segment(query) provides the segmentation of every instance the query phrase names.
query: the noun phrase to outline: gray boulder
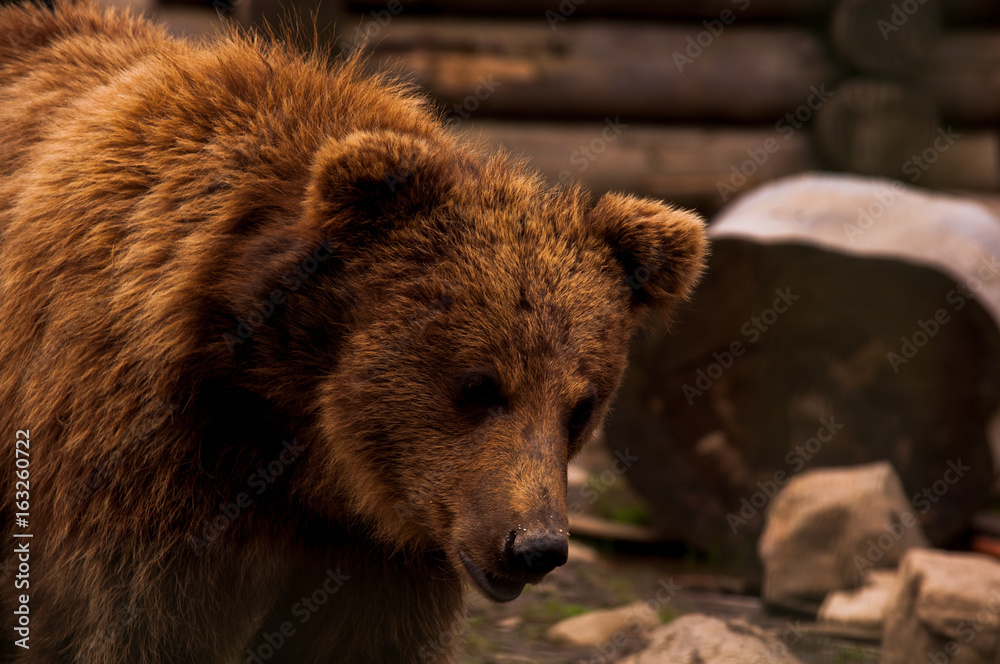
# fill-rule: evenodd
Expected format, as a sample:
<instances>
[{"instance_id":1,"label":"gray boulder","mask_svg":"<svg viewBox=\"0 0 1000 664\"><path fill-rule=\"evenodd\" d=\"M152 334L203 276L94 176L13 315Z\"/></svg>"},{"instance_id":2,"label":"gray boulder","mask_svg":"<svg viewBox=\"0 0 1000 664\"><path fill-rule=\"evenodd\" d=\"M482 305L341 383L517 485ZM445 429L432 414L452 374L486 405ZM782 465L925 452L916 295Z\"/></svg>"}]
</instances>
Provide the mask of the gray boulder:
<instances>
[{"instance_id":1,"label":"gray boulder","mask_svg":"<svg viewBox=\"0 0 1000 664\"><path fill-rule=\"evenodd\" d=\"M812 470L795 477L772 501L765 529L759 543L759 553L764 565L763 599L769 605L814 612L829 592L860 587L868 569L895 567L907 549L929 546L914 509L910 504L898 476L887 461L857 467Z\"/></svg>"}]
</instances>

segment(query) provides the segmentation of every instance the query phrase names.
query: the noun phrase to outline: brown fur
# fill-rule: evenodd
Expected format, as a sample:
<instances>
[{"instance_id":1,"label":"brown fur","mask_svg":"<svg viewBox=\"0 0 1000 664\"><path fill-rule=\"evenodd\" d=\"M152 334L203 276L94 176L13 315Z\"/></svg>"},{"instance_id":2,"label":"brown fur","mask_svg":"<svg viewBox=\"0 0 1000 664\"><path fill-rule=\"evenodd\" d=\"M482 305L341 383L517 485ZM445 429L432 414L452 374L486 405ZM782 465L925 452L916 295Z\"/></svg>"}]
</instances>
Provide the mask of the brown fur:
<instances>
[{"instance_id":1,"label":"brown fur","mask_svg":"<svg viewBox=\"0 0 1000 664\"><path fill-rule=\"evenodd\" d=\"M296 628L267 662L453 662L466 557L499 579L524 582L494 559L519 528L566 526L565 469L569 457L599 425L624 369L626 340L646 309L667 311L690 291L701 269L704 240L698 218L653 201L608 194L594 206L581 189L553 190L521 165L457 144L415 94L385 79L364 77L355 62L330 67L319 58L234 34L207 45L175 40L143 20L81 4L62 4L53 12L32 7L0 9L0 436L30 428L31 648L15 648L5 627L4 662L242 662L286 621ZM293 608L321 586L329 571L349 577L305 623ZM469 403L461 387L470 374L496 378L503 398ZM7 542L15 529L13 472L0 473ZM2 610L8 625L14 606L8 544ZM258 495L252 476L269 464L283 472ZM235 519L220 518L242 492L254 502ZM292 440L305 450L292 458L281 443Z\"/></svg>"}]
</instances>

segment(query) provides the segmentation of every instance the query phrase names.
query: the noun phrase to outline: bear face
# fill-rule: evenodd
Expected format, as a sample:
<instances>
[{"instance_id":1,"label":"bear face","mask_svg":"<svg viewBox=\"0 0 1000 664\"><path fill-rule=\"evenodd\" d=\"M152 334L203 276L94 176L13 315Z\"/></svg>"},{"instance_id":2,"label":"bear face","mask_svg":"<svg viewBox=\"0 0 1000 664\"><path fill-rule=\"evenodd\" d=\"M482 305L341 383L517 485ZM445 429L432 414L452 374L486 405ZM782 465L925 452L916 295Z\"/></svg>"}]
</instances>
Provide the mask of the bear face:
<instances>
[{"instance_id":1,"label":"bear face","mask_svg":"<svg viewBox=\"0 0 1000 664\"><path fill-rule=\"evenodd\" d=\"M307 204L308 223L321 236L337 238L340 264L329 287L346 310L336 363L316 376L310 407L319 417L322 470L305 480L310 499L322 512L335 492L385 541L416 550L439 549L491 599L507 602L566 560L568 541L566 469L569 459L599 427L624 371L628 338L647 309L667 310L689 293L700 271L705 247L700 219L649 200L607 194L593 208L581 190L551 191L533 175L499 157L484 162L451 144L392 132L358 132L324 145L314 163Z\"/></svg>"}]
</instances>

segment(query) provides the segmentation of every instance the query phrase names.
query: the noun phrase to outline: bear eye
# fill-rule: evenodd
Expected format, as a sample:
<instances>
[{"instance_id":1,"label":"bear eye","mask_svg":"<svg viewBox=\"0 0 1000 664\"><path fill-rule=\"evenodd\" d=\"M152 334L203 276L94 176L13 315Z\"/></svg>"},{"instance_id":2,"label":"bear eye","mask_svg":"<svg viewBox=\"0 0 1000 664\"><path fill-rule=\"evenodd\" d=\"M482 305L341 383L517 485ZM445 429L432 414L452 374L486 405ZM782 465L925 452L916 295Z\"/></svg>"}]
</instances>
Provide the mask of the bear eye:
<instances>
[{"instance_id":1,"label":"bear eye","mask_svg":"<svg viewBox=\"0 0 1000 664\"><path fill-rule=\"evenodd\" d=\"M480 417L489 414L495 414L507 407L507 399L502 390L497 379L491 374L487 372L474 372L465 376L461 381L459 389L458 404L462 409Z\"/></svg>"},{"instance_id":2,"label":"bear eye","mask_svg":"<svg viewBox=\"0 0 1000 664\"><path fill-rule=\"evenodd\" d=\"M573 409L570 413L568 420L567 427L569 432L570 440L575 439L580 435L590 422L596 407L596 399L593 395L589 395L581 400Z\"/></svg>"}]
</instances>

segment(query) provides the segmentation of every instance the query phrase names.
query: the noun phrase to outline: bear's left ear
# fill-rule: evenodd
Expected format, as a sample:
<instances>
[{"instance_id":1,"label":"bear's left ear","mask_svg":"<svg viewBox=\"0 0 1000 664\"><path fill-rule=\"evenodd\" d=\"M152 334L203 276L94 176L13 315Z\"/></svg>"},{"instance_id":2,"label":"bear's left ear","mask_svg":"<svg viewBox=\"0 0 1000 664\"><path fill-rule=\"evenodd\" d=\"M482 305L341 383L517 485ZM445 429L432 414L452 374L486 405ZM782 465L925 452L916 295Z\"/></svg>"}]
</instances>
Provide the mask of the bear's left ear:
<instances>
[{"instance_id":1,"label":"bear's left ear","mask_svg":"<svg viewBox=\"0 0 1000 664\"><path fill-rule=\"evenodd\" d=\"M434 207L445 200L455 181L455 167L449 159L441 158L447 151L435 147L431 141L414 135L382 130L354 132L344 137L328 140L319 150L314 160L307 196L308 211L314 222L322 226L328 236L336 236L340 242L363 239L384 232L387 226Z\"/></svg>"},{"instance_id":2,"label":"bear's left ear","mask_svg":"<svg viewBox=\"0 0 1000 664\"><path fill-rule=\"evenodd\" d=\"M623 270L623 285L631 293L633 308L647 307L668 313L673 306L690 296L703 270L708 250L704 221L696 213L677 209L654 200L611 193L604 195L586 217L588 230L607 243Z\"/></svg>"}]
</instances>

